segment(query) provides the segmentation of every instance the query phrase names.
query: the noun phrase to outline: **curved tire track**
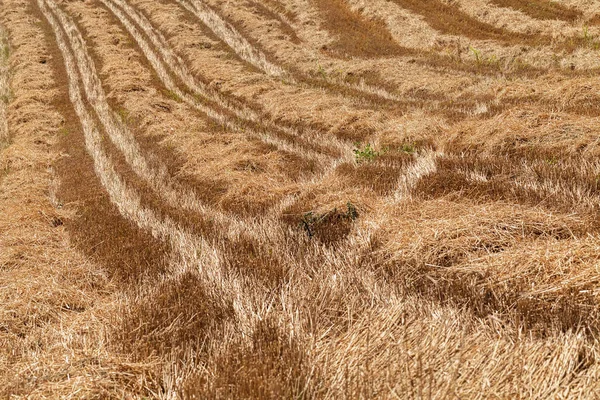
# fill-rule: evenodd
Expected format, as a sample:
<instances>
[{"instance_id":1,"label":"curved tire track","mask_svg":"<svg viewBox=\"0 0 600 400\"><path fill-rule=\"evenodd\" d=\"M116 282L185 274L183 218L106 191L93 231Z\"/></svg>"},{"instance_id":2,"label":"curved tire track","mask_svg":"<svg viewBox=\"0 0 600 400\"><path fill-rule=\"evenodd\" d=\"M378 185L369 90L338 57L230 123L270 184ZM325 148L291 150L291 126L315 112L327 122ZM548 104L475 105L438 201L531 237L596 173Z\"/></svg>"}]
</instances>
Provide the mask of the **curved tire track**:
<instances>
[{"instance_id":1,"label":"curved tire track","mask_svg":"<svg viewBox=\"0 0 600 400\"><path fill-rule=\"evenodd\" d=\"M109 130L110 124L105 128L102 118L104 114L97 109L97 93L88 85L95 80L94 71L89 65L79 65L86 62L85 55L81 48L70 40L76 28L60 8L51 0L38 0L38 5L54 31L59 48L62 54L69 79L69 96L83 129L85 146L92 159L96 175L121 214L145 231L151 232L154 237L169 243L174 253L170 274L166 279L174 279L183 274L190 272L200 275L205 283L215 291L216 295L225 296L231 299L237 314L238 324L243 329L252 329L252 315L255 302L246 295L241 278L223 269L220 265L225 261L217 247L219 238L210 238L214 243L209 243L206 238L197 235L183 228L174 220L168 216L164 217L151 208L145 206L139 194L125 180L119 173L115 164L104 147L101 129ZM266 229L271 220L253 225L252 233L258 234L260 229Z\"/></svg>"},{"instance_id":2,"label":"curved tire track","mask_svg":"<svg viewBox=\"0 0 600 400\"><path fill-rule=\"evenodd\" d=\"M113 162L102 145L102 137L98 124L90 111L93 107L90 101L86 106L85 90L80 83L92 79L82 75L77 65L78 61L60 24L67 18L52 0L38 0L38 4L42 12L55 32L56 39L64 59L65 67L69 76L69 96L83 129L86 149L92 158L96 174L107 192L112 202L116 205L123 216L137 224L142 229L151 232L153 236L169 243L179 258L178 265L180 269L197 271L209 278L208 281L220 287L231 285L237 287L238 284L229 281L220 271L217 251L204 239L184 230L169 217L162 218L153 210L144 206L141 201L139 194L128 185L118 173Z\"/></svg>"},{"instance_id":3,"label":"curved tire track","mask_svg":"<svg viewBox=\"0 0 600 400\"><path fill-rule=\"evenodd\" d=\"M312 141L292 129L285 129L269 124L263 124L258 115L247 107L237 109L219 95L209 92L193 79L181 60L169 49L164 39L159 35L145 18L137 13L124 2L103 0L103 4L115 15L134 39L164 85L186 103L219 124L236 131L242 131L251 136L259 139L280 149L307 158L312 159L322 164L328 164L333 158L326 153L332 153L327 150L327 140L324 145L317 143L317 139L313 134ZM334 140L330 139L337 153L342 146L347 147ZM195 96L202 97L204 101L198 101ZM137 29L136 24L143 30L143 34ZM345 148L346 158L349 153L349 149ZM145 40L144 33L152 43ZM251 125L257 125L256 129ZM154 50L152 44L158 52ZM194 96L188 93L192 92Z\"/></svg>"},{"instance_id":4,"label":"curved tire track","mask_svg":"<svg viewBox=\"0 0 600 400\"><path fill-rule=\"evenodd\" d=\"M128 164L138 176L146 182L166 203L182 209L196 212L206 218L215 219L224 234L232 238L238 237L242 232L253 235L256 230L262 230L261 225L274 223L271 221L250 221L238 219L202 203L192 192L172 184L172 178L167 173L164 167L156 169L149 165L131 132L124 126L109 106L93 63L81 34L75 25L56 5L52 5L53 10L67 33L80 75L82 76L83 90L87 99L114 145L120 150Z\"/></svg>"},{"instance_id":5,"label":"curved tire track","mask_svg":"<svg viewBox=\"0 0 600 400\"><path fill-rule=\"evenodd\" d=\"M179 4L192 14L209 29L241 58L271 76L278 76L285 75L292 79L291 84L305 84L318 88L326 88L331 86L353 91L358 95L374 96L380 99L396 103L405 103L405 100L383 88L370 85L362 81L357 84L348 83L337 79L327 80L310 77L298 72L292 72L284 66L269 62L265 65L261 60L267 60L267 56L240 33L232 24L227 22L210 7L200 0L175 0ZM273 71L284 71L275 75Z\"/></svg>"}]
</instances>

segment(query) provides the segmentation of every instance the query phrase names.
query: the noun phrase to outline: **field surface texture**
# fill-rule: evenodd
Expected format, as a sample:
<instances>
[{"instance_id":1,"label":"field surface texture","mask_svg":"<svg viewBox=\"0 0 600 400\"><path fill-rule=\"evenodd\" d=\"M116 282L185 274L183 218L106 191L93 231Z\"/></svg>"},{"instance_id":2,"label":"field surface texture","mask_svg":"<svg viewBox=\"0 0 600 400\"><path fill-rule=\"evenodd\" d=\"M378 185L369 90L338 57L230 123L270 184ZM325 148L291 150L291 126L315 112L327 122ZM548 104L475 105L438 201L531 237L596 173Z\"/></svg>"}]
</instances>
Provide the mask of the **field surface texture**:
<instances>
[{"instance_id":1,"label":"field surface texture","mask_svg":"<svg viewBox=\"0 0 600 400\"><path fill-rule=\"evenodd\" d=\"M499 399L599 399L600 387L600 1L575 0L0 0L0 399Z\"/></svg>"}]
</instances>

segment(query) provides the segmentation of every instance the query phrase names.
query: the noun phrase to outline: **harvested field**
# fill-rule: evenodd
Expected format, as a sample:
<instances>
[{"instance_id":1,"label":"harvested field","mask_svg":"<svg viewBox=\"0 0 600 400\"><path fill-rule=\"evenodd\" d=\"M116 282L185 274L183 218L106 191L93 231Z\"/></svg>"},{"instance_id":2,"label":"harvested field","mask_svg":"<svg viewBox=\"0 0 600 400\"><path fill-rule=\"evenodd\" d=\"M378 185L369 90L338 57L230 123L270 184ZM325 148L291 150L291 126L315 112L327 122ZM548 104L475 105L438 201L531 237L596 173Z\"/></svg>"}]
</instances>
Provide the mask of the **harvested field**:
<instances>
[{"instance_id":1,"label":"harvested field","mask_svg":"<svg viewBox=\"0 0 600 400\"><path fill-rule=\"evenodd\" d=\"M0 235L0 398L318 399L477 398L600 398L600 83L600 8L585 1L455 0L159 0L0 0Z\"/></svg>"}]
</instances>

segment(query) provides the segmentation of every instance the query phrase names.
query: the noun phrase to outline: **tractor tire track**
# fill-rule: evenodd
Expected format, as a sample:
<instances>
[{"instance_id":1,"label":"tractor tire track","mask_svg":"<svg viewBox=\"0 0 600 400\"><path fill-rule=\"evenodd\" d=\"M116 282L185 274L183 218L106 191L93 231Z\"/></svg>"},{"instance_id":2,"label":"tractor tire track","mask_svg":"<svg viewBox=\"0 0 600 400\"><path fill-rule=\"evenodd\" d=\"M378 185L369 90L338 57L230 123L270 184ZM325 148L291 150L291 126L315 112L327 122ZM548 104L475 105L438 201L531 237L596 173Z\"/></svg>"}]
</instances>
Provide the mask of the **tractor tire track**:
<instances>
[{"instance_id":1,"label":"tractor tire track","mask_svg":"<svg viewBox=\"0 0 600 400\"><path fill-rule=\"evenodd\" d=\"M51 4L51 8L56 14L68 37L75 58L79 73L82 77L83 89L87 99L107 133L111 141L123 156L127 164L152 190L159 197L171 208L177 208L197 213L202 219L208 216L216 222L221 229L228 232L233 237L246 230L247 226L244 222L202 202L193 192L173 183L174 179L168 174L165 165L154 167L149 164L133 135L124 125L110 108L93 62L87 50L83 37L75 25L55 4Z\"/></svg>"},{"instance_id":2,"label":"tractor tire track","mask_svg":"<svg viewBox=\"0 0 600 400\"><path fill-rule=\"evenodd\" d=\"M224 20L211 8L203 2L197 1L175 0L181 5L191 12L220 39L230 47L241 58L264 72L269 76L280 77L289 75L283 68L268 61L266 55L250 43L230 24Z\"/></svg>"},{"instance_id":3,"label":"tractor tire track","mask_svg":"<svg viewBox=\"0 0 600 400\"><path fill-rule=\"evenodd\" d=\"M189 90L193 90L196 84L180 63L166 46L165 40L156 36L152 43L157 46L165 58L170 62L165 65L153 51L150 45L136 29L132 22L123 13L116 5L107 0L101 0L124 25L137 42L149 61L152 63L157 73L163 77L161 79L168 88L173 88L174 80L178 78L185 82L187 81ZM352 161L354 158L351 148L347 144L337 141L333 141L337 148L344 146L342 150L343 157L330 160L322 172L300 183L302 187L307 187L323 180L335 173L337 166L344 162ZM298 196L296 193L283 199L277 204L272 209L265 218L255 222L257 230L263 232L266 230L259 225L271 225L277 217L278 213L288 205L296 200ZM150 37L154 36L154 29L144 17L136 14L134 10L129 7L123 2L118 2L145 31L146 34ZM170 78L166 71L171 63L180 65L180 71L181 75L174 78ZM178 94L183 98L183 89ZM327 142L327 138L323 141Z\"/></svg>"},{"instance_id":4,"label":"tractor tire track","mask_svg":"<svg viewBox=\"0 0 600 400\"><path fill-rule=\"evenodd\" d=\"M146 48L156 49L164 62L162 70L171 71L174 82L179 82L186 88L181 91L188 91L205 100L208 106L214 105L215 110L221 109L242 121L248 121L276 135L281 132L291 141L297 140L308 149L313 149L320 152L347 155L351 153L348 144L331 137L323 138L318 131L303 129L302 133L296 128L280 124L276 125L270 122L270 117L239 102L226 97L217 91L208 89L206 85L194 78L181 58L176 55L160 32L156 29L146 17L129 5L126 1L120 0L101 1L125 27L138 44L142 50ZM136 30L136 25L142 30L143 34ZM154 57L150 54L145 53L147 57Z\"/></svg>"},{"instance_id":5,"label":"tractor tire track","mask_svg":"<svg viewBox=\"0 0 600 400\"><path fill-rule=\"evenodd\" d=\"M118 117L110 108L93 62L87 50L83 37L73 22L63 13L51 6L67 35L76 60L80 75L82 79L83 89L87 99L106 131L112 143L117 147L136 174L150 185L171 204L176 204L184 209L195 210L202 212L206 212L205 208L191 192L182 190L173 186L164 166L152 167L145 158L141 149L132 134Z\"/></svg>"},{"instance_id":6,"label":"tractor tire track","mask_svg":"<svg viewBox=\"0 0 600 400\"><path fill-rule=\"evenodd\" d=\"M381 84L372 84L367 81L373 79L359 79L357 83L350 83L334 75L329 75L322 77L306 73L295 67L288 67L287 72L292 79L291 84L323 90L340 95L345 98L356 99L368 107L372 107L378 110L385 106L395 110L425 110L429 112L441 112L451 120L468 118L471 114L469 110L476 109L478 102L471 99L457 99L442 93L437 93L431 97L414 96L410 91L401 96L394 94ZM398 48L397 52L412 59L437 74L444 70L449 69L467 73L472 77L474 73L481 74L499 75L499 73L518 76L536 76L542 73L534 68L519 66L518 70L501 71L494 66L490 67L480 63L476 65L455 61L452 57L440 55L433 52L401 47L396 42L392 45L386 42L384 46ZM336 2L334 6L325 2L326 7L334 7L331 13L333 17L338 14L349 20L348 24L359 30L361 41L373 41L371 29L374 23L370 21L366 22L349 9L343 2ZM247 34L242 34L241 28L236 28L233 22L229 22L221 18L221 22L216 26L204 25L225 42L223 37L219 37L218 32L228 29L234 31L248 43L264 52L256 40L249 39ZM201 18L201 9L210 9L202 0L177 0L176 2L202 22L205 18ZM351 35L346 34L347 29L339 28L335 33L344 36L346 41L350 41ZM494 107L487 110L486 114L494 114L502 111L503 107ZM337 22L327 19L327 27L341 25ZM530 101L527 99L511 99L511 100ZM230 47L236 55L236 48ZM510 107L510 102L506 102L506 106ZM212 13L218 15L212 8ZM217 20L211 20L214 25Z\"/></svg>"},{"instance_id":7,"label":"tractor tire track","mask_svg":"<svg viewBox=\"0 0 600 400\"><path fill-rule=\"evenodd\" d=\"M102 126L116 148L120 150L127 163L133 170L152 184L154 179L159 182L155 188L157 192L170 192L167 197L187 196L187 202L181 206L206 213L207 209L202 206L195 206L199 202L191 194L176 192L167 181L168 177L164 176L158 179L158 173L150 169L130 133L124 131L124 127L118 126L107 103L92 61L86 51L83 39L75 26L52 0L45 3L40 3L41 9L53 28L69 74L69 94L78 116L81 118L85 134L86 147L93 158L97 174L113 201L119 208L123 215L134 221L142 228L151 232L156 237L169 242L181 254L190 253L185 249L187 243L196 243L198 248L206 248L209 254L214 252L204 239L198 239L191 233L181 230L179 225L169 217L161 218L157 212L143 206L140 195L118 174L115 164L108 155L102 144L103 140L98 125ZM84 98L96 115L95 119L86 105ZM220 218L229 222L229 218L217 213Z\"/></svg>"},{"instance_id":8,"label":"tractor tire track","mask_svg":"<svg viewBox=\"0 0 600 400\"><path fill-rule=\"evenodd\" d=\"M261 60L268 58L263 51L245 37L230 23L226 21L205 3L199 0L175 0L184 8L191 13L220 39L229 46L234 53L244 60L260 69L268 75L273 75L273 68L269 62L267 67ZM298 71L293 71L281 65L275 65L276 71L283 71L274 76L284 75L290 78L292 84L302 84L321 89L329 89L339 93L349 94L361 98L376 98L380 100L388 101L392 104L405 104L406 100L394 94L383 88L370 85L363 81L357 84L349 83L336 79L324 80L308 76ZM250 52L255 56L249 57L249 49L254 49Z\"/></svg>"},{"instance_id":9,"label":"tractor tire track","mask_svg":"<svg viewBox=\"0 0 600 400\"><path fill-rule=\"evenodd\" d=\"M230 301L236 314L237 326L243 329L253 329L250 320L253 308L252 300L247 297L240 277L222 269L222 256L213 244L209 243L206 239L183 228L169 216L162 216L154 210L144 205L139 194L122 177L102 144L102 135L98 126L102 122L93 117L91 104L86 105L84 91L79 82L91 79L80 74L76 58L68 44L68 38L60 23L67 18L52 0L38 0L39 8L55 32L57 43L64 58L64 62L69 78L69 97L82 126L86 150L92 159L95 172L111 201L125 218L132 221L143 230L149 232L156 238L169 244L173 252L168 273L164 278L168 281L190 273L198 277L211 293L221 299Z\"/></svg>"},{"instance_id":10,"label":"tractor tire track","mask_svg":"<svg viewBox=\"0 0 600 400\"><path fill-rule=\"evenodd\" d=\"M96 109L93 101L88 99L89 107L85 103L86 83L82 87L78 82L91 82L95 79L84 74L93 74L93 70L76 64L86 61L82 54L76 55L80 50L76 44L68 45L69 37L61 29L72 32L75 28L68 18L52 0L39 0L40 8L55 31L56 38L64 58L69 78L69 95L84 130L85 146L93 161L96 173L112 202L116 205L123 216L134 222L143 230L151 232L154 237L168 243L175 254L175 258L171 261L170 273L174 278L189 272L199 272L207 284L215 287L218 292L226 294L235 294L234 307L239 310L238 319L246 322L252 308L252 302L244 296L245 292L239 279L222 270L221 265L227 261L224 253L216 248L221 246L219 237L229 232L214 233L210 243L204 238L184 228L170 216L163 216L155 210L144 205L142 197L117 171L117 167L102 144L102 135L98 127L103 121L99 118L94 118L88 108L92 108L100 117L101 113ZM250 231L258 235L273 222L268 220L256 223ZM236 234L240 237L242 229L248 229L248 225L238 225ZM235 237L229 241L235 246ZM61 23L65 23L66 28L61 28ZM271 228L270 232L280 232Z\"/></svg>"},{"instance_id":11,"label":"tractor tire track","mask_svg":"<svg viewBox=\"0 0 600 400\"><path fill-rule=\"evenodd\" d=\"M305 146L309 149L313 146L315 150L334 154L339 157L347 157L351 152L348 144L333 137L323 137L322 132L312 128L303 126L298 127L279 122L275 124L271 122L272 117L241 102L230 98L215 90L208 89L205 84L193 78L184 61L175 53L159 30L149 21L147 17L133 7L125 0L103 0L103 4L112 11L115 15L126 27L135 40L145 40L145 37L149 39L152 45L145 45L140 47L154 47L162 56L166 70L171 70L176 80L182 83L187 89L196 95L204 98L209 105L213 103L241 120L248 121L268 131L275 133L281 132L293 141L296 136L301 141L306 140ZM144 35L139 35L135 29L135 24L143 31Z\"/></svg>"},{"instance_id":12,"label":"tractor tire track","mask_svg":"<svg viewBox=\"0 0 600 400\"><path fill-rule=\"evenodd\" d=\"M300 116L285 113L302 100L326 107L333 96L314 93L318 78L310 84L292 76L294 89L277 87L276 76L264 71L231 78L241 63L229 61L232 51L188 49L178 41L199 32L200 23L177 25L182 12L175 2L108 0L75 4L60 0L36 0L46 32L35 41L51 43L52 52L41 56L40 63L57 61L56 78L35 96L56 92L57 111L52 130L67 151L57 164L63 190L82 193L76 199L59 197L85 214L96 213L96 218L81 221L79 235L95 236L81 247L93 259L95 241L119 239L148 245L148 253L161 251L162 269L140 262L134 269L112 240L114 257L103 268L137 273L136 280L125 280L108 311L109 341L126 362L152 364L152 372L133 369L126 379L143 382L144 392L131 395L170 398L190 397L291 398L350 397L414 392L467 397L482 391L508 397L528 392L553 396L592 388L597 371L598 281L597 220L570 206L597 207L599 163L585 161L600 153L594 121L553 112L531 102L522 113L486 119L486 114L459 122L449 119L436 107L398 118L397 109L351 110L350 116L365 117L364 128L381 118L365 148L357 146L355 157L344 139L317 148L319 131L314 125L261 121L271 108L278 117L292 121ZM444 91L461 103L496 92L502 100L537 83L551 100L565 98L555 85L582 86L587 82L512 81L503 76L481 78L475 70L471 75L449 74L437 90L412 93L407 85L407 96L427 104ZM257 199L256 188L264 188L278 203L240 217L199 201L185 179L211 175L226 182L239 205ZM323 165L299 175L279 173L290 162L283 145ZM247 31L237 24L248 12L235 10L231 25L252 47L260 29ZM211 88L195 71L222 78L241 98ZM229 3L216 0L180 0L176 3L203 4L224 16ZM165 153L146 151L143 140L165 133ZM222 137L212 123L185 133L171 127L189 127L207 119L233 130ZM548 195L567 206L556 215L534 198ZM172 154L185 158L184 178L166 167ZM500 199L478 193L462 182L485 186L488 180ZM316 117L327 126L343 111L337 107ZM135 229L118 232L111 223L101 226L102 218L118 220ZM260 46L245 50L246 57L271 56ZM280 153L250 137L279 141ZM415 88L436 75L415 73ZM562 149L575 149L585 156L566 159ZM277 48L276 33L266 39L264 49ZM488 383L490 375L503 370L503 382ZM358 62L368 75L376 67L365 59ZM106 371L99 361L97 369L67 365L85 372ZM26 114L10 105L11 116L27 119ZM102 393L118 397L119 382ZM477 346L490 350L493 360L482 358ZM152 115L155 103L165 104L162 114ZM348 105L348 90L336 104ZM181 42L203 45L203 37ZM391 376L385 365L400 365ZM286 0L298 6L313 0ZM44 357L33 356L47 372ZM64 385L65 378L43 378ZM298 161L297 169L314 167ZM519 357L527 361L510 369ZM428 190L441 196L427 199ZM36 65L35 54L27 62ZM154 97L166 88L170 93Z\"/></svg>"},{"instance_id":13,"label":"tractor tire track","mask_svg":"<svg viewBox=\"0 0 600 400\"><path fill-rule=\"evenodd\" d=\"M340 78L333 78L321 79L296 71L298 74L302 75L305 82L300 84L296 83L293 86L309 87L317 92L333 93L348 101L353 101L352 108L371 109L381 112L381 108L392 110L403 113L411 110L426 109L429 111L435 111L440 110L451 119L462 118L469 116L468 109L476 107L476 102L457 101L454 99L440 97L437 93L435 98L424 98L421 96L412 96L409 94L404 98L389 102L380 96L374 95L367 95L363 93L357 96L357 92L349 86L364 86L366 81L360 78L359 83L350 85L340 86L332 81ZM198 20L189 9L184 8L182 11L186 14L192 14L192 20ZM147 4L146 7L151 7L151 4ZM311 118L308 114L306 118ZM148 12L148 8L144 11Z\"/></svg>"},{"instance_id":14,"label":"tractor tire track","mask_svg":"<svg viewBox=\"0 0 600 400\"><path fill-rule=\"evenodd\" d=\"M66 17L52 0L37 0L40 9L54 30L58 44L64 59L65 67L70 78L69 83L69 96L83 129L86 148L94 162L94 167L97 175L113 202L124 216L135 222L142 228L151 232L155 237L170 240L176 250L182 243L191 242L189 235L181 232L170 219L161 220L154 211L146 208L141 204L140 196L132 190L117 172L113 163L103 148L101 133L88 107L85 103L85 93L79 82L85 82L91 80L89 76L82 76L81 71L87 71L83 68L78 68L77 59L68 44L68 39L60 23L66 20ZM90 103L90 108L94 109Z\"/></svg>"},{"instance_id":15,"label":"tractor tire track","mask_svg":"<svg viewBox=\"0 0 600 400\"><path fill-rule=\"evenodd\" d=\"M103 148L101 133L91 113L85 103L82 87L78 82L89 80L91 77L83 77L76 66L78 61L69 47L67 38L59 23L66 18L52 0L37 0L41 10L55 31L57 41L64 58L65 66L70 77L69 86L69 95L83 128L86 148L93 160L96 173L106 191L123 216L133 221L141 228L152 233L154 237L164 240L170 243L173 249L185 260L198 262L198 265L216 263L214 252L206 241L180 229L180 228L170 217L160 218L155 211L147 208L141 203L140 196L122 178L117 172L114 164ZM203 255L197 254L199 250ZM207 260L202 261L205 256Z\"/></svg>"},{"instance_id":16,"label":"tractor tire track","mask_svg":"<svg viewBox=\"0 0 600 400\"><path fill-rule=\"evenodd\" d=\"M271 297L268 291L257 291L250 297L246 294L250 292L246 287L242 279L237 273L225 270L221 267L227 260L224 253L218 249L219 243L210 244L203 238L197 236L181 227L178 223L169 217L162 217L152 209L144 205L140 195L119 175L113 162L103 148L101 134L94 119L91 115L83 101L82 89L79 85L75 66L79 60L68 51L66 41L62 36L62 32L57 32L57 38L64 55L70 81L70 96L84 129L86 147L93 159L96 172L112 201L116 204L123 216L133 221L142 229L150 232L159 239L169 243L175 254L168 274L161 282L145 291L144 296L150 296L166 284L176 284L180 277L185 277L188 273L199 274L202 283L206 285L214 295L222 301L226 299L232 303L235 314L234 325L236 330L246 336L250 335L259 320L257 307L264 302L263 296ZM67 18L51 0L46 0L51 10L58 14L60 23ZM80 80L90 79L81 76L86 69L79 67ZM53 16L48 16L50 23L57 29Z\"/></svg>"},{"instance_id":17,"label":"tractor tire track","mask_svg":"<svg viewBox=\"0 0 600 400\"><path fill-rule=\"evenodd\" d=\"M254 232L265 230L260 225L270 225L274 221L251 221L239 219L204 204L190 191L175 186L172 182L172 178L166 172L166 168L154 169L148 164L133 136L109 108L107 101L92 60L86 49L83 38L75 25L64 14L59 11L58 17L61 23L66 29L77 60L77 64L81 75L87 77L83 81L84 90L89 101L106 130L111 140L123 155L127 163L139 177L143 179L152 189L156 195L160 196L169 206L198 213L203 218L209 217L216 222L218 227L223 232L218 235L224 235L234 240L243 233L257 238ZM214 234L210 228L208 234ZM58 10L57 6L54 10Z\"/></svg>"},{"instance_id":18,"label":"tractor tire track","mask_svg":"<svg viewBox=\"0 0 600 400\"><path fill-rule=\"evenodd\" d=\"M142 28L146 27L146 32L167 61L163 63L161 58L127 15L113 3L103 0L103 4L116 16L134 39L167 89L173 92L187 104L196 109L214 121L234 131L241 131L264 142L275 146L281 150L314 160L321 164L328 164L332 158L328 154L332 153L325 145L317 144L315 140L309 141L291 129L286 130L272 126L261 127L257 116L248 110L242 111L234 109L225 102L221 102L221 106L228 107L222 110L210 105L215 103L214 96L208 96L204 99L208 104L199 101L187 91L191 91L197 96L206 96L207 94L181 67L182 63L173 56L171 51L161 45L162 40L150 29L143 19L137 16ZM338 147L333 152L339 155L339 143L335 143ZM176 82L181 80L183 88ZM169 74L170 69L176 76ZM129 7L126 11L134 12ZM170 67L173 65L179 65L179 67Z\"/></svg>"}]
</instances>

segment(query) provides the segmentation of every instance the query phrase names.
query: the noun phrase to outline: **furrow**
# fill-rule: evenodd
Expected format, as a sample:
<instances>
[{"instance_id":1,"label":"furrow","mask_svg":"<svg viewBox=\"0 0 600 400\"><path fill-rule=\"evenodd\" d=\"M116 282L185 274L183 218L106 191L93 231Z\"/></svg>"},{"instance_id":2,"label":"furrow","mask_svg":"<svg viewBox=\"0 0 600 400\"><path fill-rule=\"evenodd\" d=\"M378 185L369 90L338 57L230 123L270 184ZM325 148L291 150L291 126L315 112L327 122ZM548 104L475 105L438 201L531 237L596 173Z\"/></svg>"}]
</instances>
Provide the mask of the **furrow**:
<instances>
[{"instance_id":1,"label":"furrow","mask_svg":"<svg viewBox=\"0 0 600 400\"><path fill-rule=\"evenodd\" d=\"M194 108L222 126L235 131L241 131L266 143L274 146L283 151L299 155L304 158L309 158L326 165L332 158L321 152L320 146L305 142L302 138L288 135L284 132L273 132L268 129L254 128L246 121L235 116L231 117L228 112L223 112L209 105L213 99L206 99L208 104L199 100L193 95L189 94L185 87L180 87L178 83L178 77L170 75L169 68L162 60L160 56L145 39L143 35L129 18L114 3L102 0L103 4L110 9L132 36L166 88L188 105Z\"/></svg>"},{"instance_id":2,"label":"furrow","mask_svg":"<svg viewBox=\"0 0 600 400\"><path fill-rule=\"evenodd\" d=\"M252 225L256 222L240 220L204 204L191 192L173 185L172 178L166 172L166 168L154 169L146 161L140 148L133 136L110 109L96 71L81 34L75 25L63 13L59 13L58 18L68 33L75 55L81 76L86 77L83 81L83 87L88 100L105 128L111 140L122 153L134 172L150 185L154 191L170 205L199 213L204 216L208 215L217 222L226 235L235 238L242 232L255 232L248 229L248 224Z\"/></svg>"},{"instance_id":3,"label":"furrow","mask_svg":"<svg viewBox=\"0 0 600 400\"><path fill-rule=\"evenodd\" d=\"M234 238L247 230L248 226L245 222L204 204L190 191L174 186L172 182L173 178L168 175L165 167L156 170L147 163L140 148L133 136L110 109L93 63L80 32L70 19L56 8L54 8L61 23L66 30L73 48L81 76L86 78L82 80L87 98L113 143L123 154L127 162L136 174L140 177L169 205L196 212L204 217L208 215L217 222L223 233ZM184 240L189 242L190 238Z\"/></svg>"},{"instance_id":4,"label":"furrow","mask_svg":"<svg viewBox=\"0 0 600 400\"><path fill-rule=\"evenodd\" d=\"M277 225L278 214L286 205L295 201L298 195L291 195L286 197L273 207L266 217L259 220L246 221L246 229L242 230L243 223L239 222L234 225L236 225L235 232L243 231L257 238L261 235L265 235L269 238L268 242L279 243L283 238L281 237L282 231L278 229L274 230L268 228ZM307 187L332 175L339 164L349 159L353 159L353 154L348 146L344 146L346 147L344 159L332 160L322 173L311 178L301 185ZM140 40L139 45L146 54L150 61L154 60L154 64L158 72L167 70L167 66L163 64L158 64L160 61L159 57L154 56L149 44L143 40L143 36L139 34L135 36L137 40ZM127 23L128 21L125 15L113 4L107 2L105 3L123 23ZM127 27L132 35L136 34L136 28L129 22ZM165 82L172 82L175 81L165 74ZM181 91L179 96L184 96ZM155 43L160 43L159 39Z\"/></svg>"},{"instance_id":5,"label":"furrow","mask_svg":"<svg viewBox=\"0 0 600 400\"><path fill-rule=\"evenodd\" d=\"M218 223L220 227L234 237L247 228L246 224L242 221L205 204L191 191L176 186L172 183L173 179L166 171L166 167L159 165L158 170L149 165L133 135L124 125L110 108L93 62L89 54L81 33L72 21L56 7L52 6L68 36L77 61L77 65L82 78L83 88L87 98L113 143L121 152L132 170L141 178L169 205L183 209L196 212L203 216L208 215Z\"/></svg>"},{"instance_id":6,"label":"furrow","mask_svg":"<svg viewBox=\"0 0 600 400\"><path fill-rule=\"evenodd\" d=\"M153 211L144 207L141 203L139 195L128 186L117 172L112 162L102 147L102 137L92 115L85 104L84 91L79 82L93 79L88 76L84 76L81 71L87 71L83 68L77 68L77 59L69 47L67 38L60 23L66 20L65 16L52 0L37 0L40 9L54 30L58 44L64 59L65 67L69 76L69 96L83 129L86 148L93 160L96 173L111 199L125 217L135 222L142 228L151 232L157 238L170 241L175 249L184 249L180 244L194 242L188 235L180 231L170 219L161 220Z\"/></svg>"}]
</instances>

